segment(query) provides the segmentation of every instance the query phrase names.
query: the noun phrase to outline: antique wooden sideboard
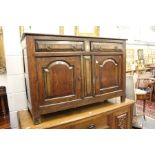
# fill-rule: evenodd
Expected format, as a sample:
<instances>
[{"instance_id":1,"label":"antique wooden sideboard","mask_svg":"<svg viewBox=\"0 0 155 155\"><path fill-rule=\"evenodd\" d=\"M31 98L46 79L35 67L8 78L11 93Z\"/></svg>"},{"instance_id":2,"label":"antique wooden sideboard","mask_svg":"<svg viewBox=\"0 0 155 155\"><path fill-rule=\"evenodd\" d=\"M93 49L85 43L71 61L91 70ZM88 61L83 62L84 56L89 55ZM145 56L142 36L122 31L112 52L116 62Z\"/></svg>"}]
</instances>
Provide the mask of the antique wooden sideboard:
<instances>
[{"instance_id":1,"label":"antique wooden sideboard","mask_svg":"<svg viewBox=\"0 0 155 155\"><path fill-rule=\"evenodd\" d=\"M26 111L19 111L18 114L19 122L21 130L22 129L125 129L132 128L132 124L133 108L134 101L127 99L125 101L121 103L109 102L100 103L77 108L72 110L67 110L62 112L54 113L42 116L42 123L37 125L34 125L31 117L29 111L25 110Z\"/></svg>"},{"instance_id":2,"label":"antique wooden sideboard","mask_svg":"<svg viewBox=\"0 0 155 155\"><path fill-rule=\"evenodd\" d=\"M121 101L125 101L125 79L126 57L126 40L122 39L113 39L93 37L63 36L57 35L39 34L35 34L27 33L22 36L22 41L24 64L25 78L26 90L28 102L28 106L35 124L41 123L41 116L45 114L56 112L68 109L80 107L86 105L93 104L98 102L102 102L107 99L116 97L121 96Z\"/></svg>"}]
</instances>

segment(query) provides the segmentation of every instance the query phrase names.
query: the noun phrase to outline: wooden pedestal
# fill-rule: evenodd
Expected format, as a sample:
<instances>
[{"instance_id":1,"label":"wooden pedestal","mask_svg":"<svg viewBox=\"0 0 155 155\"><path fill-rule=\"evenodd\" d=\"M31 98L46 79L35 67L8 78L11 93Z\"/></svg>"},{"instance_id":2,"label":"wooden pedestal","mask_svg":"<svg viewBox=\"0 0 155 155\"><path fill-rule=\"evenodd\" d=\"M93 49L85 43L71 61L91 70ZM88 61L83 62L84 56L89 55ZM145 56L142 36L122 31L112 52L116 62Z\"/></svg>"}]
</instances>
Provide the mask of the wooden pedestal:
<instances>
[{"instance_id":1,"label":"wooden pedestal","mask_svg":"<svg viewBox=\"0 0 155 155\"><path fill-rule=\"evenodd\" d=\"M126 99L125 102L119 103L105 102L87 106L75 109L68 110L61 112L45 115L42 118L42 123L37 125L34 125L30 114L28 111L19 111L18 114L19 122L21 130L22 129L74 129L93 129L97 128L97 129L101 128L122 129L120 128L125 129L132 128L132 124L133 108L134 101Z\"/></svg>"}]
</instances>

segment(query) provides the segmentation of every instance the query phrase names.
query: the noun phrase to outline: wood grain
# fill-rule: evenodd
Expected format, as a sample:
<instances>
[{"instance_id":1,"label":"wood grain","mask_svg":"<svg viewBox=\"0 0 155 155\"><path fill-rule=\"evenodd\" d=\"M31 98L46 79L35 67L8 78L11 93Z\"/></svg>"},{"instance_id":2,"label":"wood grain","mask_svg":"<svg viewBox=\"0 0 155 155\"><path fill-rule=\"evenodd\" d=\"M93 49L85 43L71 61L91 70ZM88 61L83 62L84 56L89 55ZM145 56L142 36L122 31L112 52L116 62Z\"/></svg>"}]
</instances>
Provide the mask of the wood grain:
<instances>
[{"instance_id":1,"label":"wood grain","mask_svg":"<svg viewBox=\"0 0 155 155\"><path fill-rule=\"evenodd\" d=\"M27 110L25 111L19 111L18 114L20 128L25 129L47 129L51 128L66 129L74 129L81 128L79 129L86 128L116 128L131 128L132 126L132 112L134 101L127 99L126 98L125 102L120 103L118 102L105 102L78 108L73 110L69 110L52 114L44 115L42 118L42 123L38 125L34 125L30 114ZM127 117L123 118L125 113Z\"/></svg>"},{"instance_id":2,"label":"wood grain","mask_svg":"<svg viewBox=\"0 0 155 155\"><path fill-rule=\"evenodd\" d=\"M23 47L23 51L25 74L25 79L28 101L28 106L32 116L34 123L37 124L41 122L41 115L60 111L96 103L97 102L102 102L107 99L116 97L120 96L123 102L125 99L125 59L126 47L125 49L126 40L120 39L113 39L94 37L69 36L61 35L39 34L30 34L28 33L23 35L22 43ZM95 51L91 46L95 46ZM101 45L102 50L98 49Z\"/></svg>"}]
</instances>

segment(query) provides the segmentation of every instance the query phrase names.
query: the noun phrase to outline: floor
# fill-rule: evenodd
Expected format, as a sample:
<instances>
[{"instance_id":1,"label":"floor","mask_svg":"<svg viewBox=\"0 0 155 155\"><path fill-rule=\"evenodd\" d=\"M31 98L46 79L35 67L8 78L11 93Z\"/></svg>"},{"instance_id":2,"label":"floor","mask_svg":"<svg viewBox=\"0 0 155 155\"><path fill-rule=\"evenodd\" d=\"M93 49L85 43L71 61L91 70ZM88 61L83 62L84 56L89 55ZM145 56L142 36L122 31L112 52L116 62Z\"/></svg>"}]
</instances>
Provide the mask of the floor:
<instances>
[{"instance_id":1,"label":"floor","mask_svg":"<svg viewBox=\"0 0 155 155\"><path fill-rule=\"evenodd\" d=\"M146 117L146 118L143 122L143 129L155 129L155 119L149 118L151 117Z\"/></svg>"},{"instance_id":2,"label":"floor","mask_svg":"<svg viewBox=\"0 0 155 155\"><path fill-rule=\"evenodd\" d=\"M142 115L138 115L134 117L133 126L133 128L144 129L155 129L155 119L153 119L149 117L146 116L145 121Z\"/></svg>"}]
</instances>

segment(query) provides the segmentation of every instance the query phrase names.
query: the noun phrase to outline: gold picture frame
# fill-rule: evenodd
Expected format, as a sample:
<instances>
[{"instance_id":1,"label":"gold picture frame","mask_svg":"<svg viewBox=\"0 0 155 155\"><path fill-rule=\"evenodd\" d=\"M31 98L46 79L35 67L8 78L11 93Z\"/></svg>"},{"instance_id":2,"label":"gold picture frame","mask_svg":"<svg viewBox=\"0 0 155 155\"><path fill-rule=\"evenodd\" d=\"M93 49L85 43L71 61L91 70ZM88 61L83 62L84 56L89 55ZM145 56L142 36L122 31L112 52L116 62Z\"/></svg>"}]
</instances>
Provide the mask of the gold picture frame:
<instances>
[{"instance_id":1,"label":"gold picture frame","mask_svg":"<svg viewBox=\"0 0 155 155\"><path fill-rule=\"evenodd\" d=\"M24 32L24 26L19 26L19 28L20 38L21 38Z\"/></svg>"},{"instance_id":2,"label":"gold picture frame","mask_svg":"<svg viewBox=\"0 0 155 155\"><path fill-rule=\"evenodd\" d=\"M135 50L133 49L126 49L126 71L132 71L133 70L132 66L134 66L135 62L135 56L134 58Z\"/></svg>"},{"instance_id":3,"label":"gold picture frame","mask_svg":"<svg viewBox=\"0 0 155 155\"><path fill-rule=\"evenodd\" d=\"M0 73L5 73L6 71L6 63L4 51L5 53L4 48L3 34L3 29L1 25L0 28Z\"/></svg>"},{"instance_id":4,"label":"gold picture frame","mask_svg":"<svg viewBox=\"0 0 155 155\"><path fill-rule=\"evenodd\" d=\"M133 49L126 49L126 58L127 62L129 62L133 64L135 61L135 56L134 58L135 50Z\"/></svg>"},{"instance_id":5,"label":"gold picture frame","mask_svg":"<svg viewBox=\"0 0 155 155\"><path fill-rule=\"evenodd\" d=\"M60 35L64 35L64 26L59 26L59 33Z\"/></svg>"},{"instance_id":6,"label":"gold picture frame","mask_svg":"<svg viewBox=\"0 0 155 155\"><path fill-rule=\"evenodd\" d=\"M79 26L74 26L74 34L77 36L86 36L95 37L99 37L100 35L100 26L94 26L94 32L89 33L91 32L80 32Z\"/></svg>"},{"instance_id":7,"label":"gold picture frame","mask_svg":"<svg viewBox=\"0 0 155 155\"><path fill-rule=\"evenodd\" d=\"M138 49L137 52L139 62L140 60L144 60L144 50L142 49Z\"/></svg>"}]
</instances>

